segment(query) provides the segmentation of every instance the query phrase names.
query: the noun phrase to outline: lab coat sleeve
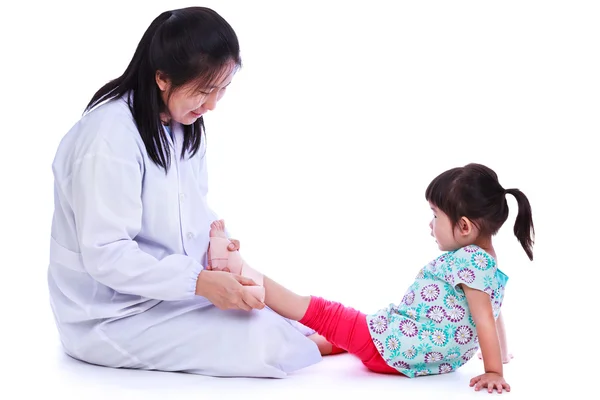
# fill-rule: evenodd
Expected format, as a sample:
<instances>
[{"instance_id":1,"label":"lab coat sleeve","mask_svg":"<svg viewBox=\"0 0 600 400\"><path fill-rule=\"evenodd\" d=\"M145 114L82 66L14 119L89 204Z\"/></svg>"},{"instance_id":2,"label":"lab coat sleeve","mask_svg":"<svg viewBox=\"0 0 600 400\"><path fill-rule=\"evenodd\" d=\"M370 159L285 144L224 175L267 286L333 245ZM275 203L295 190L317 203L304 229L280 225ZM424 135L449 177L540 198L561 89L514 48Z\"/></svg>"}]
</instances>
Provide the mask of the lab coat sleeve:
<instances>
[{"instance_id":1,"label":"lab coat sleeve","mask_svg":"<svg viewBox=\"0 0 600 400\"><path fill-rule=\"evenodd\" d=\"M81 160L72 177L73 205L81 253L85 269L99 282L121 293L136 295L154 299L171 301L188 299L194 297L197 278L203 268L199 262L189 256L178 254L170 255L160 260L141 250L134 239L141 229L142 215L142 168L138 163L120 159L106 152L85 155Z\"/></svg>"}]
</instances>

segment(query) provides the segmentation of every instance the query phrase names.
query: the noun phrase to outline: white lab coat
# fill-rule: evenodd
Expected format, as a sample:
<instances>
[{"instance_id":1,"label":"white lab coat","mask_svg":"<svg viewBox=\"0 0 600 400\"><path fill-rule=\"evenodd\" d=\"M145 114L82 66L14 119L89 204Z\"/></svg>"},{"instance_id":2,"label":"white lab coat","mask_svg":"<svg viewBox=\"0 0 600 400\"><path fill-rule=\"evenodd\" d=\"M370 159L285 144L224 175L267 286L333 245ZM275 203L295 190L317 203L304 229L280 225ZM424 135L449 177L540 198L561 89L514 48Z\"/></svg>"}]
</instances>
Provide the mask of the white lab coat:
<instances>
[{"instance_id":1,"label":"white lab coat","mask_svg":"<svg viewBox=\"0 0 600 400\"><path fill-rule=\"evenodd\" d=\"M175 124L173 128L171 168L167 174L150 160L126 102L123 98L103 104L84 116L61 141L53 165L55 181L55 211L53 216L48 277L51 305L63 347L73 357L87 362L106 366L195 373L216 376L282 377L291 372L319 362L321 357L315 344L304 336L312 331L285 319L268 309L250 312L218 310L206 299L195 295L196 278L206 263L209 226L217 217L207 205L207 174L204 143L194 158L181 160L182 126Z\"/></svg>"}]
</instances>

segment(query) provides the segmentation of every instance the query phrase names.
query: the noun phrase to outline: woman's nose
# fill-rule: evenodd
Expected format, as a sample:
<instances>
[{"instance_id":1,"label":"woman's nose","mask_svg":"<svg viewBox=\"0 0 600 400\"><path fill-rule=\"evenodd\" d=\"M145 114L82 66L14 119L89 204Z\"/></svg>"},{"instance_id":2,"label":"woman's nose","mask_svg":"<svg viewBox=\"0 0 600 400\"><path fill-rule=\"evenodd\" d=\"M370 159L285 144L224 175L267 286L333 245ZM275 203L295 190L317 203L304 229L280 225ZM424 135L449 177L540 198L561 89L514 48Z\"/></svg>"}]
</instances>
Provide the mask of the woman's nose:
<instances>
[{"instance_id":1,"label":"woman's nose","mask_svg":"<svg viewBox=\"0 0 600 400\"><path fill-rule=\"evenodd\" d=\"M217 91L215 91L209 95L206 101L203 105L206 109L211 111L215 109L217 104L218 99L217 96Z\"/></svg>"}]
</instances>

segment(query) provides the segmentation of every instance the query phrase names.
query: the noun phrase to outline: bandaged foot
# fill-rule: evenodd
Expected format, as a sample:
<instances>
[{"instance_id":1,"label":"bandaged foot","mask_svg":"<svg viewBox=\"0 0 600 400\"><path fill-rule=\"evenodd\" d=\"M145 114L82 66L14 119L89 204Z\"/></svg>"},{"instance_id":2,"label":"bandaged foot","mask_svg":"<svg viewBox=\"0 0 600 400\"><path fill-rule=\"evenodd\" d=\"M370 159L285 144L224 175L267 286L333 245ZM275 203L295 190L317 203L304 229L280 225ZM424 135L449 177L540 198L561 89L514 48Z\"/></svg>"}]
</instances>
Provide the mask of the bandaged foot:
<instances>
[{"instance_id":1,"label":"bandaged foot","mask_svg":"<svg viewBox=\"0 0 600 400\"><path fill-rule=\"evenodd\" d=\"M263 284L263 275L249 266L242 258L239 251L229 251L227 246L231 243L226 236L224 222L222 219L211 223L210 235L209 256L212 269L221 271L228 270L232 273L237 274L251 279L259 286L245 286L244 288L259 300L264 303L265 295L265 290Z\"/></svg>"}]
</instances>

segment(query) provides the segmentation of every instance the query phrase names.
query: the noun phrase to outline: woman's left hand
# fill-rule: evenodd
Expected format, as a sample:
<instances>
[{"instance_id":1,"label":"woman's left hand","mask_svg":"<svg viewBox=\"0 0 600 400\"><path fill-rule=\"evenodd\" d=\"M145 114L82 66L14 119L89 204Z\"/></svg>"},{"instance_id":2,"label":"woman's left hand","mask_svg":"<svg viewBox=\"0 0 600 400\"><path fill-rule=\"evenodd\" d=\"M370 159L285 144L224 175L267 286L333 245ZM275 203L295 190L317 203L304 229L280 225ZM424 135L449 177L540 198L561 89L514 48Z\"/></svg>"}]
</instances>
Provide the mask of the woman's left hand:
<instances>
[{"instance_id":1,"label":"woman's left hand","mask_svg":"<svg viewBox=\"0 0 600 400\"><path fill-rule=\"evenodd\" d=\"M239 250L240 246L240 242L238 240L234 239L229 239L230 243L231 242L228 246L228 250L231 251L235 251ZM208 266L205 268L208 270L213 270L211 262L211 256L210 247L209 245L208 252ZM228 272L230 272L228 268L223 269Z\"/></svg>"},{"instance_id":2,"label":"woman's left hand","mask_svg":"<svg viewBox=\"0 0 600 400\"><path fill-rule=\"evenodd\" d=\"M228 246L228 250L231 251L238 251L240 247L240 243L238 240L229 238L231 239L228 240L231 242Z\"/></svg>"}]
</instances>

